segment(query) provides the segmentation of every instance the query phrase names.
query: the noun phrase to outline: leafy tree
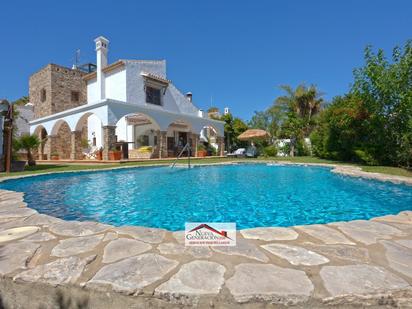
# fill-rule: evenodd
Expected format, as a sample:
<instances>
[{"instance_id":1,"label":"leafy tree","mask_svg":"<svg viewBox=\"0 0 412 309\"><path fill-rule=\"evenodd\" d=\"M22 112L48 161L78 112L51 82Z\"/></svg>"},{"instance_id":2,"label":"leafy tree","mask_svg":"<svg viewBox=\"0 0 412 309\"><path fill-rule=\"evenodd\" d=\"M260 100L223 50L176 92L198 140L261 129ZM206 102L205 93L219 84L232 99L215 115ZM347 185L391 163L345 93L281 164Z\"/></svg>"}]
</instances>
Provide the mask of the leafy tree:
<instances>
[{"instance_id":1,"label":"leafy tree","mask_svg":"<svg viewBox=\"0 0 412 309\"><path fill-rule=\"evenodd\" d=\"M240 147L245 146L245 142L239 141L237 138L239 135L248 129L248 126L241 119L236 117L234 118L231 113L228 113L228 114L221 116L220 120L224 121L225 123L224 127L225 143L227 145L227 149L230 151Z\"/></svg>"},{"instance_id":2,"label":"leafy tree","mask_svg":"<svg viewBox=\"0 0 412 309\"><path fill-rule=\"evenodd\" d=\"M391 61L386 58L383 51L379 49L375 54L369 46L365 49L365 66L354 70L354 82L350 93L342 97L335 98L330 106L321 113L318 126L311 136L314 153L321 157L357 161L369 164L376 164L402 166L410 168L412 161L412 47L411 42L407 42L403 49L396 46L393 52Z\"/></svg>"},{"instance_id":3,"label":"leafy tree","mask_svg":"<svg viewBox=\"0 0 412 309\"><path fill-rule=\"evenodd\" d=\"M314 154L320 157L342 160L354 160L354 150L361 147L360 142L365 135L367 128L365 124L370 115L362 105L362 101L354 95L348 95L344 97L335 97L327 109L323 110L320 114L317 128L311 133L312 149Z\"/></svg>"},{"instance_id":4,"label":"leafy tree","mask_svg":"<svg viewBox=\"0 0 412 309\"><path fill-rule=\"evenodd\" d=\"M375 159L381 164L390 164L410 167L412 160L412 66L412 45L410 41L405 44L403 49L396 47L394 48L391 61L388 60L381 49L374 53L369 45L365 50L365 66L354 71L355 81L351 91L355 95L360 98L364 105L364 107L371 115L367 125L368 127L367 134L363 142L363 146L370 154Z\"/></svg>"},{"instance_id":5,"label":"leafy tree","mask_svg":"<svg viewBox=\"0 0 412 309\"><path fill-rule=\"evenodd\" d=\"M294 89L286 84L280 87L287 93L283 96L278 97L275 101L275 106L277 106L285 116L282 122L281 127L280 136L286 138L290 138L290 156L294 156L297 151L297 147L299 144L303 145L303 139L309 135L315 126L315 117L319 112L323 103L322 94L313 86L307 87L303 84Z\"/></svg>"},{"instance_id":6,"label":"leafy tree","mask_svg":"<svg viewBox=\"0 0 412 309\"><path fill-rule=\"evenodd\" d=\"M28 163L29 166L33 166L37 164L36 163L33 157L32 152L32 151L40 145L40 141L38 137L34 135L25 134L14 140L14 145L13 145L16 151L23 149L27 151Z\"/></svg>"},{"instance_id":7,"label":"leafy tree","mask_svg":"<svg viewBox=\"0 0 412 309\"><path fill-rule=\"evenodd\" d=\"M279 107L279 106L274 105L263 111L255 111L255 113L252 117L248 124L249 128L261 129L267 131L271 136L273 140L278 136L280 127L280 123L283 116Z\"/></svg>"}]
</instances>

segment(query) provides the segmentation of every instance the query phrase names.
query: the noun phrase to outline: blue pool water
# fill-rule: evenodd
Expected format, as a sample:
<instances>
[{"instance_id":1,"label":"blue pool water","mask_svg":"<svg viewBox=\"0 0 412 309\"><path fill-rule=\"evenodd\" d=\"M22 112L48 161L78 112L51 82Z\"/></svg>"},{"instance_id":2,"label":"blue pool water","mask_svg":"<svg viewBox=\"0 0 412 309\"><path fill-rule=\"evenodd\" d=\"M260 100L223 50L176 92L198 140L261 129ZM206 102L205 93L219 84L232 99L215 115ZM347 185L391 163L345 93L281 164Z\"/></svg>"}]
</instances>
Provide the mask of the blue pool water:
<instances>
[{"instance_id":1,"label":"blue pool water","mask_svg":"<svg viewBox=\"0 0 412 309\"><path fill-rule=\"evenodd\" d=\"M25 199L30 206L40 212L68 220L92 220L115 225L133 225L164 228L171 230L183 230L185 222L236 222L238 229L262 226L286 226L363 219L389 214L395 214L403 210L412 210L412 187L408 186L348 177L332 174L328 168L293 166L267 166L263 164L234 165L199 167L193 169L164 167L127 169L84 173L71 173L39 176L7 181L0 184L0 188L25 192Z\"/></svg>"}]
</instances>

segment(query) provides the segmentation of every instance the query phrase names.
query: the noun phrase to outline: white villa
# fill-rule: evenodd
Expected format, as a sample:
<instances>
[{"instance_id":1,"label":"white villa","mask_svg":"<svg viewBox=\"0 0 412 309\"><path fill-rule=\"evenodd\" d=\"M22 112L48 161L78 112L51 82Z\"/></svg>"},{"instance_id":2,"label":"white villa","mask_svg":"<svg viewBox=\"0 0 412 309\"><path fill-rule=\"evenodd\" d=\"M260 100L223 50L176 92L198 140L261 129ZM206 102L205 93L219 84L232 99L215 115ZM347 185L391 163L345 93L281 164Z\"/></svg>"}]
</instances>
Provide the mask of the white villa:
<instances>
[{"instance_id":1,"label":"white villa","mask_svg":"<svg viewBox=\"0 0 412 309\"><path fill-rule=\"evenodd\" d=\"M60 157L74 160L83 159L84 153L82 140L87 139L96 147L103 147L103 160L109 160L109 151L122 142L128 143L129 154L143 146L151 146L152 151L151 158L174 157L186 143L190 143L195 150L200 140L205 140L202 132L213 132L215 145L218 149L218 155L224 155L224 123L210 118L193 104L191 93L184 95L166 77L166 62L162 60L120 60L108 65L108 49L109 41L103 37L99 37L95 40L96 46L97 66L95 71L81 76L82 82L86 83L87 94L82 98L82 92L71 91L71 102L80 102L74 106L69 104L69 108L63 108L57 112L51 112L42 117L38 117L30 122L30 132L39 135L44 142L39 151L42 159L50 159L53 153L60 151ZM32 96L44 102L57 92L31 82L30 98L33 103ZM66 73L75 76L76 72L66 68ZM56 71L65 69L56 65Z\"/></svg>"}]
</instances>

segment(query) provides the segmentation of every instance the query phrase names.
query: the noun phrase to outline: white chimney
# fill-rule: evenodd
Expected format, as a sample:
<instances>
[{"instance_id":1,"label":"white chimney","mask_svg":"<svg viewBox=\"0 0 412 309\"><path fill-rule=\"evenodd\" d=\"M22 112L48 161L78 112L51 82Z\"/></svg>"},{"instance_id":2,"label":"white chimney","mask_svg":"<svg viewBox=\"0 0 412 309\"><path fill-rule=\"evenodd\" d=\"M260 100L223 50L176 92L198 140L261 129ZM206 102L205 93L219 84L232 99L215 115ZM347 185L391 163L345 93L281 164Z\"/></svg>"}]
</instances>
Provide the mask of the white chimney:
<instances>
[{"instance_id":1,"label":"white chimney","mask_svg":"<svg viewBox=\"0 0 412 309\"><path fill-rule=\"evenodd\" d=\"M97 67L96 69L98 98L101 100L105 100L105 77L103 72L101 71L107 66L108 62L107 57L108 47L109 41L105 38L102 36L100 36L94 40L96 45L96 63Z\"/></svg>"},{"instance_id":2,"label":"white chimney","mask_svg":"<svg viewBox=\"0 0 412 309\"><path fill-rule=\"evenodd\" d=\"M198 117L199 117L203 118L204 116L204 111L200 109L198 111Z\"/></svg>"},{"instance_id":3,"label":"white chimney","mask_svg":"<svg viewBox=\"0 0 412 309\"><path fill-rule=\"evenodd\" d=\"M186 94L186 98L191 102L192 102L192 98L193 96L191 92L187 92Z\"/></svg>"},{"instance_id":4,"label":"white chimney","mask_svg":"<svg viewBox=\"0 0 412 309\"><path fill-rule=\"evenodd\" d=\"M224 115L230 114L230 110L229 107L225 107L224 110Z\"/></svg>"}]
</instances>

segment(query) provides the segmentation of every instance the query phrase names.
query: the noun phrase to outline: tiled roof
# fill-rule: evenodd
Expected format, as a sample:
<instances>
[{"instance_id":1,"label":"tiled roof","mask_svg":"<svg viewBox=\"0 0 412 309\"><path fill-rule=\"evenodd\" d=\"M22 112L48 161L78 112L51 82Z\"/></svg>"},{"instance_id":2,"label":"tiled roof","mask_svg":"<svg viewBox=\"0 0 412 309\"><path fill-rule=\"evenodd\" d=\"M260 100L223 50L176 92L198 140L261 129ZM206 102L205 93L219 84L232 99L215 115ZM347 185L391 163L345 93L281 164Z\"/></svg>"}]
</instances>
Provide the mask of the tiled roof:
<instances>
[{"instance_id":1,"label":"tiled roof","mask_svg":"<svg viewBox=\"0 0 412 309\"><path fill-rule=\"evenodd\" d=\"M154 73L145 72L141 72L141 75L147 78L149 78L157 81L163 83L167 83L167 84L171 83L171 81L161 76L153 74Z\"/></svg>"}]
</instances>

